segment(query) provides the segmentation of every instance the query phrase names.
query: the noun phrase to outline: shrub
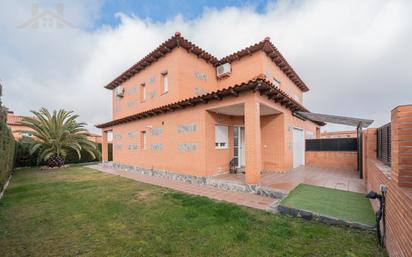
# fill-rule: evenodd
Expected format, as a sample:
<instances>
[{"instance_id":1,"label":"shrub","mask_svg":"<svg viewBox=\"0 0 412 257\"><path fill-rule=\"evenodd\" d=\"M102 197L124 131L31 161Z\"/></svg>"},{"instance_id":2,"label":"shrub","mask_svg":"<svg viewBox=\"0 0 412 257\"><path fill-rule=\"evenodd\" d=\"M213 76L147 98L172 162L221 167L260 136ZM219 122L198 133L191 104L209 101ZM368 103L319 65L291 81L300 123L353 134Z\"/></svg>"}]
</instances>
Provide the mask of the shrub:
<instances>
[{"instance_id":1,"label":"shrub","mask_svg":"<svg viewBox=\"0 0 412 257\"><path fill-rule=\"evenodd\" d=\"M14 167L15 153L15 141L11 131L7 126L5 119L1 119L0 122L0 191L3 189L4 185L12 172Z\"/></svg>"},{"instance_id":2,"label":"shrub","mask_svg":"<svg viewBox=\"0 0 412 257\"><path fill-rule=\"evenodd\" d=\"M36 152L31 155L30 154L31 145L34 143L34 140L30 138L22 138L21 140L16 142L16 160L15 167L32 167L40 165L45 165L46 163L38 158L38 152ZM89 155L81 150L81 159L79 160L76 152L69 152L66 157L65 162L66 164L75 163L85 163L90 162L101 161L101 144L97 144L97 149L100 154L98 154L96 159L94 159ZM112 160L112 144L108 144L109 154L109 160Z\"/></svg>"}]
</instances>

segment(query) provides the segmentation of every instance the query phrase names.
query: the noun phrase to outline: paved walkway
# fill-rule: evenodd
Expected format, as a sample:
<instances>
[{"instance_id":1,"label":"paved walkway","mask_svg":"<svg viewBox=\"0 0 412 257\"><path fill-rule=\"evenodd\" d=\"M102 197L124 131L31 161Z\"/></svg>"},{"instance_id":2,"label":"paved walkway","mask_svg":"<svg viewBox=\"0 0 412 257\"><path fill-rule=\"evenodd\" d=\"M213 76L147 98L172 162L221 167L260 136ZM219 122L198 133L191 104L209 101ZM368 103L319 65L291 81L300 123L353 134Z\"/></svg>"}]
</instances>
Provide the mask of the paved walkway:
<instances>
[{"instance_id":1,"label":"paved walkway","mask_svg":"<svg viewBox=\"0 0 412 257\"><path fill-rule=\"evenodd\" d=\"M366 193L366 188L363 180L359 178L358 172L356 171L341 169L325 168L306 166L301 166L285 173L263 173L260 184L263 186L270 187L275 189L282 190L288 193L301 183L325 187L342 190L355 192ZM216 177L216 179L229 180L239 183L244 183L244 174L223 174Z\"/></svg>"},{"instance_id":2,"label":"paved walkway","mask_svg":"<svg viewBox=\"0 0 412 257\"><path fill-rule=\"evenodd\" d=\"M168 188L190 194L202 196L221 201L224 201L252 208L264 210L268 210L270 205L276 204L278 200L272 198L260 196L250 193L229 191L206 185L192 184L174 181L166 178L156 177L129 172L106 168L99 165L92 165L87 167L111 174L135 180L141 182L159 186Z\"/></svg>"}]
</instances>

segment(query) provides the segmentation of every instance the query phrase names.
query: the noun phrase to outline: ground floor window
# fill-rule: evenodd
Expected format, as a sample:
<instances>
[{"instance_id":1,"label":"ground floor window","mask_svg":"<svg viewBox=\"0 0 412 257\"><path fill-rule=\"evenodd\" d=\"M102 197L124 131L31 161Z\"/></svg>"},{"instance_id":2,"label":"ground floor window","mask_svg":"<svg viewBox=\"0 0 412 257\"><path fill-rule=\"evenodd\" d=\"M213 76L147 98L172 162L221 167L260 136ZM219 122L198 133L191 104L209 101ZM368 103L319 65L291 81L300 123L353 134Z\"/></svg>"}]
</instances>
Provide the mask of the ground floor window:
<instances>
[{"instance_id":1,"label":"ground floor window","mask_svg":"<svg viewBox=\"0 0 412 257\"><path fill-rule=\"evenodd\" d=\"M228 126L222 125L215 125L215 148L218 149L227 149L228 147Z\"/></svg>"},{"instance_id":2,"label":"ground floor window","mask_svg":"<svg viewBox=\"0 0 412 257\"><path fill-rule=\"evenodd\" d=\"M147 144L147 138L146 131L141 131L140 136L140 149L142 150L146 150Z\"/></svg>"}]
</instances>

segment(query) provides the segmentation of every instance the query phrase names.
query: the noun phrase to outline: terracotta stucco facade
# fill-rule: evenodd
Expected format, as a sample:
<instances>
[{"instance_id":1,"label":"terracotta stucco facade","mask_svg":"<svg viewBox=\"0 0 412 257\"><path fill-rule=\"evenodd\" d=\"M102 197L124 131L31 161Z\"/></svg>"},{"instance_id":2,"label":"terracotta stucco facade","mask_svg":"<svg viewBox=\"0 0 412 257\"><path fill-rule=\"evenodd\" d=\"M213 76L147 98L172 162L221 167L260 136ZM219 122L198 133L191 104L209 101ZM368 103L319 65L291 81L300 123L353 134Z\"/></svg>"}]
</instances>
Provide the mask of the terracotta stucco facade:
<instances>
[{"instance_id":1,"label":"terracotta stucco facade","mask_svg":"<svg viewBox=\"0 0 412 257\"><path fill-rule=\"evenodd\" d=\"M111 132L113 136L113 162L138 167L164 170L170 172L201 176L210 176L229 172L229 164L237 151L238 166L244 170L246 183L259 183L261 172L286 172L294 166L293 129L299 129L305 137L319 137L319 124L297 118L292 114L296 110L307 110L303 105L303 95L307 88L296 74L282 56L273 57L277 52L269 48L274 47L267 38L263 41L238 53L238 57L228 56L219 61L177 34L106 87L113 90L113 121L96 126L103 129L103 160L107 160L107 133ZM218 78L216 72L216 67L230 59L231 71L229 75ZM223 138L228 138L223 147L217 147L217 127L223 128ZM123 96L118 96L118 86L125 90ZM167 88L163 81L167 78ZM171 40L178 42L173 46ZM262 49L256 50L257 46ZM242 54L247 51L247 55Z\"/></svg>"}]
</instances>

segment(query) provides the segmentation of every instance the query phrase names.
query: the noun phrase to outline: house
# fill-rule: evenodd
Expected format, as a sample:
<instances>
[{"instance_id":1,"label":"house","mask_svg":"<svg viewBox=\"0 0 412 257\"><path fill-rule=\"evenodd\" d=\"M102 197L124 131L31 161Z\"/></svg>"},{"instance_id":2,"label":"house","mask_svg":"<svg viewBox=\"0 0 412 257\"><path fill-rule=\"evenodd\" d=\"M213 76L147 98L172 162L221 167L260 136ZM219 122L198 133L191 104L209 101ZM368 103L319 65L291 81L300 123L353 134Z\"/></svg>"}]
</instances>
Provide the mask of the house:
<instances>
[{"instance_id":1,"label":"house","mask_svg":"<svg viewBox=\"0 0 412 257\"><path fill-rule=\"evenodd\" d=\"M15 139L15 140L19 140L25 137L29 138L33 138L32 131L33 131L31 128L21 124L20 123L25 116L17 115L15 115L13 111L8 111L7 114L7 125L10 129Z\"/></svg>"},{"instance_id":2,"label":"house","mask_svg":"<svg viewBox=\"0 0 412 257\"><path fill-rule=\"evenodd\" d=\"M33 133L33 129L24 125L20 123L22 119L29 116L16 115L13 111L8 111L7 114L7 125L11 130L15 140L19 140L23 138L30 138L34 139ZM102 143L102 136L100 135L89 132L85 133L85 134L88 140L89 140L95 143Z\"/></svg>"},{"instance_id":3,"label":"house","mask_svg":"<svg viewBox=\"0 0 412 257\"><path fill-rule=\"evenodd\" d=\"M357 138L357 131L355 130L351 130L347 131L332 131L328 132L328 131L321 132L320 137L323 138Z\"/></svg>"},{"instance_id":4,"label":"house","mask_svg":"<svg viewBox=\"0 0 412 257\"><path fill-rule=\"evenodd\" d=\"M245 173L245 183L254 184L259 182L262 172L286 172L305 163L305 138L319 138L321 122L312 121L293 114L298 111L309 112L304 106L304 95L309 89L274 45L266 38L262 41L219 60L177 33L104 87L112 91L113 117L111 121L96 126L103 131L103 161L107 161L107 143L109 132L113 135L113 165L155 170L185 175L206 177L229 172L232 165Z\"/></svg>"},{"instance_id":5,"label":"house","mask_svg":"<svg viewBox=\"0 0 412 257\"><path fill-rule=\"evenodd\" d=\"M101 144L102 142L102 136L94 133L88 132L86 134L88 140L98 144Z\"/></svg>"}]
</instances>

